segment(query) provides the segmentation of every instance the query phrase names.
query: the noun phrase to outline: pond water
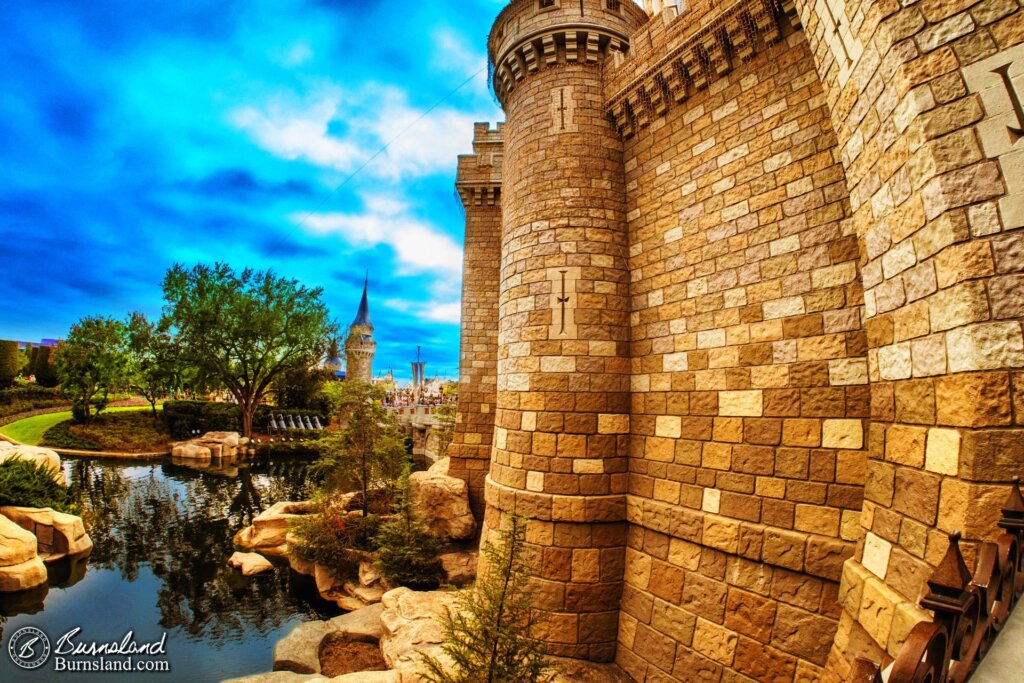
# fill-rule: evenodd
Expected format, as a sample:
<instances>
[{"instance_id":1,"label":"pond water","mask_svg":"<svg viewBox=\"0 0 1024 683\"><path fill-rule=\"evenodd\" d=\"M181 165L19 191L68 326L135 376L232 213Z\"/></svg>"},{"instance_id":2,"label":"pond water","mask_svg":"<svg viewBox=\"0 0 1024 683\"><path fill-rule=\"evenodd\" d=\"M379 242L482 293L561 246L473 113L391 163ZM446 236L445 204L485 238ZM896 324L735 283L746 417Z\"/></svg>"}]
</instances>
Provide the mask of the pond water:
<instances>
[{"instance_id":1,"label":"pond water","mask_svg":"<svg viewBox=\"0 0 1024 683\"><path fill-rule=\"evenodd\" d=\"M52 681L187 681L197 683L272 670L274 643L300 622L337 615L339 609L320 599L310 579L292 573L286 564L276 564L273 572L246 579L227 565L234 534L275 501L307 499L314 485L305 461L260 459L199 470L167 461L142 463L71 457L63 463L69 481L79 486L84 518L95 547L87 559L76 563L59 562L49 567L50 587L12 597L0 594L4 649L11 635L24 626L35 626L47 634L51 643L75 627L82 628L76 642L120 642L129 630L137 643L157 641L166 633L165 649L171 672L54 672L54 658L33 672L16 667L6 652L0 654L0 681Z\"/></svg>"}]
</instances>

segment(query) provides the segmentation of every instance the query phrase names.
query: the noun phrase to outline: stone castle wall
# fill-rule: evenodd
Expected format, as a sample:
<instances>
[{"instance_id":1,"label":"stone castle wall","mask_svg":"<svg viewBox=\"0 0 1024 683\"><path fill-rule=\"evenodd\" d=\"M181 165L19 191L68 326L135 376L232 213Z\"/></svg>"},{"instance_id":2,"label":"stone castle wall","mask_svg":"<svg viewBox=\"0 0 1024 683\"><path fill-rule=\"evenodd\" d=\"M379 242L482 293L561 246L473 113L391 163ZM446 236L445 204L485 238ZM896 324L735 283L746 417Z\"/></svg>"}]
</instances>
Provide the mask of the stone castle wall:
<instances>
[{"instance_id":1,"label":"stone castle wall","mask_svg":"<svg viewBox=\"0 0 1024 683\"><path fill-rule=\"evenodd\" d=\"M459 408L453 441L448 451L451 458L450 473L468 481L473 512L481 518L484 507L484 480L488 471L494 432L494 417L496 409L499 272L501 248L501 179L503 147L501 127L492 130L487 124L477 124L474 138L474 154L460 157L457 188L465 211L466 227L463 273L464 287L461 316Z\"/></svg>"},{"instance_id":2,"label":"stone castle wall","mask_svg":"<svg viewBox=\"0 0 1024 683\"><path fill-rule=\"evenodd\" d=\"M551 651L578 657L615 660L637 680L843 681L855 656L891 660L913 625L928 615L916 605L953 529L963 531L969 565L978 540L992 537L1008 480L1024 468L1018 447L1024 416L1024 141L1015 103L1024 92L1024 14L1015 0L922 0L918 2L807 0L697 1L680 17L668 9L647 21L630 2L514 0L498 18L490 40L496 90L509 118L501 134L478 128L477 137L504 151L500 213L467 209L467 250L494 255L500 237L501 282L467 276L463 305L498 320L498 338L475 337L463 358L463 396L486 389L482 362L497 360L494 430L479 398L459 406L465 436L453 453L472 453L477 488L488 456L487 525L492 530L506 511L532 517L529 543L543 608L552 615ZM459 192L474 175L460 161Z\"/></svg>"},{"instance_id":3,"label":"stone castle wall","mask_svg":"<svg viewBox=\"0 0 1024 683\"><path fill-rule=\"evenodd\" d=\"M853 553L863 489L869 392L857 242L846 222L848 199L827 109L804 34L791 32L744 64L717 79L626 140L625 158L629 212L632 331L632 385L630 510L631 534L620 635L619 661L636 678L698 671L717 678L727 668L758 679L768 670L809 673L824 664L836 627L836 596L843 561ZM630 55L629 70L642 72L665 53L655 42L647 57ZM661 31L654 39L667 40L672 32Z\"/></svg>"}]
</instances>

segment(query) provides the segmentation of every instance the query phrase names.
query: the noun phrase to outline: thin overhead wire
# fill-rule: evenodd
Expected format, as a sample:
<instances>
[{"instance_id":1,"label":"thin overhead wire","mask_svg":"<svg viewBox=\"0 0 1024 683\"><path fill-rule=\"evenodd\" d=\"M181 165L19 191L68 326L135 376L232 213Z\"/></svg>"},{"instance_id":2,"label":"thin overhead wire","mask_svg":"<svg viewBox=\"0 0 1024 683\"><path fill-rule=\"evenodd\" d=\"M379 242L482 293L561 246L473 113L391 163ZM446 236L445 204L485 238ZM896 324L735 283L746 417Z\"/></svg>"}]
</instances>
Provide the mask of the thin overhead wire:
<instances>
[{"instance_id":1,"label":"thin overhead wire","mask_svg":"<svg viewBox=\"0 0 1024 683\"><path fill-rule=\"evenodd\" d=\"M489 67L485 65L470 76L458 86L436 102L413 121L407 125L350 174L346 177L344 181L334 188L312 209L303 214L297 222L297 227L303 227L308 219L312 217L313 213L318 211L365 168L387 150L393 144L407 132L430 114L438 107L458 92Z\"/></svg>"}]
</instances>

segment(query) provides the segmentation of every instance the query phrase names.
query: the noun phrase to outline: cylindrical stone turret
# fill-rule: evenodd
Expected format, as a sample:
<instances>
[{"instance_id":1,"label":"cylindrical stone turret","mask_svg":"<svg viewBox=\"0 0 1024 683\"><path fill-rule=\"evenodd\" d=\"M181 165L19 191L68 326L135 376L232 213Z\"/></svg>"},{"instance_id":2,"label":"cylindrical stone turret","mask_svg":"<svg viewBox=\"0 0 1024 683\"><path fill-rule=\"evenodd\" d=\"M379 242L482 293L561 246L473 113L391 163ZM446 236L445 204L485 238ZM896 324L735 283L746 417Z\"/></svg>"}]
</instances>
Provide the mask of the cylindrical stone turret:
<instances>
[{"instance_id":1,"label":"cylindrical stone turret","mask_svg":"<svg viewBox=\"0 0 1024 683\"><path fill-rule=\"evenodd\" d=\"M532 518L526 540L538 586L538 607L549 614L545 638L552 653L604 662L614 657L626 538L625 495L627 491L630 399L628 243L621 139L605 113L600 65L613 51L626 49L626 38L647 20L635 3L604 0L515 0L498 16L488 44L495 71L495 90L507 114L502 190L502 247L499 318L497 407L493 456L486 492L489 531L509 512Z\"/></svg>"}]
</instances>

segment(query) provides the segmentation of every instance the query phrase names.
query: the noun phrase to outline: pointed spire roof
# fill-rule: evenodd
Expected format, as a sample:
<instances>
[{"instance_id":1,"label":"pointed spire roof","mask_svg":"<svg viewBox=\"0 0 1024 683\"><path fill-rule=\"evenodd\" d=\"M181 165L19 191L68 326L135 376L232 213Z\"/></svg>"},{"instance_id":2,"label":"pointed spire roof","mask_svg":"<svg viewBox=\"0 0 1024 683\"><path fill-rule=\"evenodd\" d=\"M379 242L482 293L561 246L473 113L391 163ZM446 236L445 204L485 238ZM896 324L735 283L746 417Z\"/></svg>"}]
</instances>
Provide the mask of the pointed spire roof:
<instances>
[{"instance_id":1,"label":"pointed spire roof","mask_svg":"<svg viewBox=\"0 0 1024 683\"><path fill-rule=\"evenodd\" d=\"M364 287L360 304L357 315L351 326L362 326L373 327L370 317L368 302L368 271L364 283Z\"/></svg>"}]
</instances>

